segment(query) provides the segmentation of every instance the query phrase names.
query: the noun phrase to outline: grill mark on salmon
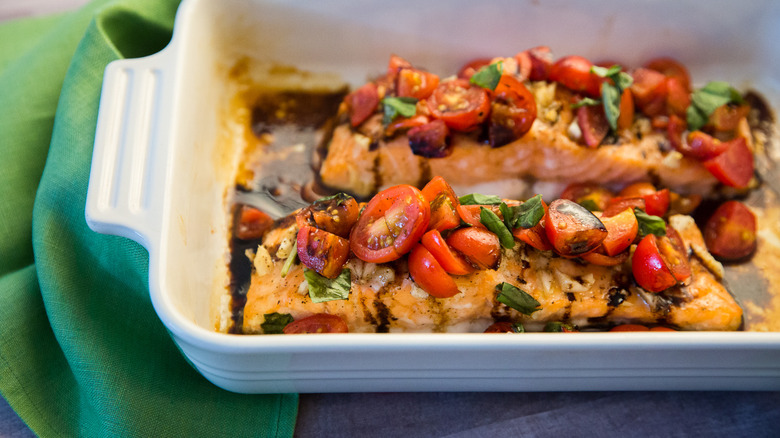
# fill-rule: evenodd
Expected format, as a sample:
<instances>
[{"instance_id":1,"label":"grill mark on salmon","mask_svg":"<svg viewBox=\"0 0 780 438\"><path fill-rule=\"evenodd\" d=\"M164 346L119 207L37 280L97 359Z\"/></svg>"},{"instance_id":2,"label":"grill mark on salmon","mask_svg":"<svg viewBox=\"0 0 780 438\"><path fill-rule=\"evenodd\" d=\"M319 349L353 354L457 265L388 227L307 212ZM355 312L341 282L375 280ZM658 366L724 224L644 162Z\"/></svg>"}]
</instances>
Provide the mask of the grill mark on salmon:
<instances>
[{"instance_id":1,"label":"grill mark on salmon","mask_svg":"<svg viewBox=\"0 0 780 438\"><path fill-rule=\"evenodd\" d=\"M737 330L742 323L742 309L714 274L696 257L691 258L692 279L689 284L655 294L642 290L631 280L630 263L614 267L596 266L538 251L518 241L514 250L503 250L500 266L495 270L480 270L468 275L453 277L462 293L448 299L435 299L424 292L411 279L404 259L385 264L371 264L352 258L346 263L353 276L349 299L315 303L308 298L302 264L295 264L285 277L281 277L282 258L273 257L272 269L261 275L254 270L244 306L242 332L259 334L265 313L289 313L296 319L323 312L342 316L352 332L480 332L493 322L502 320L520 322L530 331L541 331L546 323L555 321L573 324L582 328L603 328L622 323L663 324L685 330ZM541 309L527 316L497 302L495 286L503 282L514 284L530 294L541 303ZM704 245L701 234L691 217L671 216L669 223L679 232L688 250L694 245ZM262 244L270 251L282 247L281 241L295 235L298 227L293 223L267 232Z\"/></svg>"}]
</instances>

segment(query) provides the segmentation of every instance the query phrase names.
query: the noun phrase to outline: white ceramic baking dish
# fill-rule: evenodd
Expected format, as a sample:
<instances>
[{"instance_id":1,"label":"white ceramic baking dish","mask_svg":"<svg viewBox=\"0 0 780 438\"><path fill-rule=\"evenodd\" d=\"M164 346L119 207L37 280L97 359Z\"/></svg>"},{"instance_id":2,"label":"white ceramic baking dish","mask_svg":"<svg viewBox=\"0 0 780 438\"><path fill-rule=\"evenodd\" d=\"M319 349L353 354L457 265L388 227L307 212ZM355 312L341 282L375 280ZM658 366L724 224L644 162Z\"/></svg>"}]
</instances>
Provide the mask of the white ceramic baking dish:
<instances>
[{"instance_id":1,"label":"white ceramic baking dish","mask_svg":"<svg viewBox=\"0 0 780 438\"><path fill-rule=\"evenodd\" d=\"M436 72L453 72L465 61L478 56L513 53L537 45L549 45L557 55L580 54L594 59L615 58L633 66L656 55L670 55L685 61L697 81L728 80L743 89L753 85L777 106L780 90L780 4L770 0L749 2L656 0L606 1L416 1L370 2L354 0L286 1L225 1L185 0L178 12L173 40L165 50L147 58L116 61L106 68L86 210L87 223L97 232L121 235L139 242L150 251L149 288L155 309L186 357L206 378L222 388L235 392L472 391L780 389L780 333L633 333L527 334L520 336L469 334L365 334L301 336L242 336L215 332L213 290L221 288L225 278L226 229L225 192L231 181L230 152L219 150L220 111L229 95L224 72L242 56L297 66L305 71L337 73L353 86L381 70L392 52Z\"/></svg>"}]
</instances>

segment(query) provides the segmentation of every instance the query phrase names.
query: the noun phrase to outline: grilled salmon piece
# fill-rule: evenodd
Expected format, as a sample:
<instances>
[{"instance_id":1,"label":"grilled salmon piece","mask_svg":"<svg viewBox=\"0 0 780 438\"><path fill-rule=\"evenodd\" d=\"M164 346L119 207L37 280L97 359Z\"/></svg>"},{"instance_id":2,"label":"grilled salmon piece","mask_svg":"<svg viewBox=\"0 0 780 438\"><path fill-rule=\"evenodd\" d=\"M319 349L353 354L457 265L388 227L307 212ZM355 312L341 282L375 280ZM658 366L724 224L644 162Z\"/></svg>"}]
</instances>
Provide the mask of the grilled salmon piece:
<instances>
[{"instance_id":1,"label":"grilled salmon piece","mask_svg":"<svg viewBox=\"0 0 780 438\"><path fill-rule=\"evenodd\" d=\"M688 285L674 287L655 295L643 290L632 281L630 263L613 267L598 266L556 256L549 251L538 251L520 242L511 250L504 249L497 269L482 270L454 278L461 293L446 299L434 299L415 284L408 273L405 258L386 264L367 263L353 257L346 264L351 273L351 291L348 299L315 303L310 299L301 264L295 264L283 278L281 272L286 256L284 252L297 233L297 226L289 220L267 234L254 257L254 268L243 312L242 332L261 333L265 313L288 313L297 319L317 313L328 313L342 317L352 332L481 332L497 319L521 322L528 331L541 331L547 322L565 322L584 328L604 329L619 324L666 324L682 330L737 330L742 322L742 309L719 280L723 268L706 251L700 231L689 216L672 216L669 222L680 234L691 256L692 279ZM497 302L496 285L507 282L527 292L541 304L540 309L528 316Z\"/></svg>"}]
</instances>

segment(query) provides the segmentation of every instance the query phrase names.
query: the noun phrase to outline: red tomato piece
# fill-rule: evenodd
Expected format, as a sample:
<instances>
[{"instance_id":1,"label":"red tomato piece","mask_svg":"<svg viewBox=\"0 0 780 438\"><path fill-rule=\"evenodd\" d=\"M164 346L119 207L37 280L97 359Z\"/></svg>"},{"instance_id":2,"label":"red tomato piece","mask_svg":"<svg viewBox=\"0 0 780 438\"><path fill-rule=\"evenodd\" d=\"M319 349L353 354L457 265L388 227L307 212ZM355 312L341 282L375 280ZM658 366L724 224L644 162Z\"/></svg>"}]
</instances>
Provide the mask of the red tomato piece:
<instances>
[{"instance_id":1,"label":"red tomato piece","mask_svg":"<svg viewBox=\"0 0 780 438\"><path fill-rule=\"evenodd\" d=\"M454 280L447 273L433 255L422 245L417 245L411 252L408 259L409 272L415 283L432 296L439 298L446 298L451 297L460 292Z\"/></svg>"},{"instance_id":2,"label":"red tomato piece","mask_svg":"<svg viewBox=\"0 0 780 438\"><path fill-rule=\"evenodd\" d=\"M460 217L458 211L460 206L459 199L455 194L450 185L440 176L436 176L424 187L421 192L430 205L431 211L431 216L429 224L429 229L433 229L443 231L457 227L460 223Z\"/></svg>"},{"instance_id":3,"label":"red tomato piece","mask_svg":"<svg viewBox=\"0 0 780 438\"><path fill-rule=\"evenodd\" d=\"M619 193L619 197L632 198L638 197L644 199L645 203L645 212L650 215L663 216L667 213L670 201L670 193L668 189L657 190L651 183L643 182L630 184Z\"/></svg>"},{"instance_id":4,"label":"red tomato piece","mask_svg":"<svg viewBox=\"0 0 780 438\"><path fill-rule=\"evenodd\" d=\"M530 76L532 68L532 61L528 51L520 52L513 57L517 64L517 72L515 76L522 81L528 80Z\"/></svg>"},{"instance_id":5,"label":"red tomato piece","mask_svg":"<svg viewBox=\"0 0 780 438\"><path fill-rule=\"evenodd\" d=\"M498 237L494 234L486 229L471 227L457 229L446 239L446 243L452 248L461 254L473 264L482 269L496 269L501 253L500 243Z\"/></svg>"},{"instance_id":6,"label":"red tomato piece","mask_svg":"<svg viewBox=\"0 0 780 438\"><path fill-rule=\"evenodd\" d=\"M641 110L646 115L651 117L664 114L666 110L666 78L664 74L654 70L643 68L638 68L633 73L633 77L634 81L630 88L637 108Z\"/></svg>"},{"instance_id":7,"label":"red tomato piece","mask_svg":"<svg viewBox=\"0 0 780 438\"><path fill-rule=\"evenodd\" d=\"M697 130L689 133L686 138L686 142L677 148L683 155L700 160L705 160L716 157L725 151L727 145L719 140L701 131Z\"/></svg>"},{"instance_id":8,"label":"red tomato piece","mask_svg":"<svg viewBox=\"0 0 780 438\"><path fill-rule=\"evenodd\" d=\"M677 284L677 281L670 270L662 256L658 247L657 237L651 234L644 237L637 246L632 258L632 271L634 278L641 287L651 292L657 293Z\"/></svg>"},{"instance_id":9,"label":"red tomato piece","mask_svg":"<svg viewBox=\"0 0 780 438\"><path fill-rule=\"evenodd\" d=\"M642 210L646 210L645 199L638 197L622 197L618 196L613 198L609 201L607 206L602 213L602 217L608 218L616 215L628 208L632 210L637 207Z\"/></svg>"},{"instance_id":10,"label":"red tomato piece","mask_svg":"<svg viewBox=\"0 0 780 438\"><path fill-rule=\"evenodd\" d=\"M668 77L676 79L683 87L687 92L691 92L691 80L690 75L686 67L678 61L672 58L666 57L661 57L650 60L645 64L645 68L659 72Z\"/></svg>"},{"instance_id":11,"label":"red tomato piece","mask_svg":"<svg viewBox=\"0 0 780 438\"><path fill-rule=\"evenodd\" d=\"M597 248L607 236L607 230L602 222L588 210L575 202L565 199L557 199L551 203L544 217L547 236L549 240L558 254L569 257L581 256Z\"/></svg>"},{"instance_id":12,"label":"red tomato piece","mask_svg":"<svg viewBox=\"0 0 780 438\"><path fill-rule=\"evenodd\" d=\"M267 214L256 208L246 205L241 205L235 226L235 237L242 240L252 240L262 238L265 233L273 224L273 219Z\"/></svg>"},{"instance_id":13,"label":"red tomato piece","mask_svg":"<svg viewBox=\"0 0 780 438\"><path fill-rule=\"evenodd\" d=\"M351 196L340 193L332 197L317 201L310 205L300 210L296 215L296 220L299 230L305 226L311 226L335 234L340 237L347 238L351 231L352 227L358 219L360 210L357 201Z\"/></svg>"},{"instance_id":14,"label":"red tomato piece","mask_svg":"<svg viewBox=\"0 0 780 438\"><path fill-rule=\"evenodd\" d=\"M683 142L682 135L687 129L687 122L683 119L675 114L669 115L667 126L667 133L671 146L686 156L687 154L685 150L687 145Z\"/></svg>"},{"instance_id":15,"label":"red tomato piece","mask_svg":"<svg viewBox=\"0 0 780 438\"><path fill-rule=\"evenodd\" d=\"M519 228L512 230L512 233L514 237L539 250L545 251L554 249L548 238L546 233L544 217L543 217L537 224L532 227L527 229ZM547 212L548 208L547 204L542 200L542 205L545 213Z\"/></svg>"},{"instance_id":16,"label":"red tomato piece","mask_svg":"<svg viewBox=\"0 0 780 438\"><path fill-rule=\"evenodd\" d=\"M688 253L683 240L677 231L670 226L666 226L666 236L659 237L657 240L658 247L672 274L679 283L684 283L691 277L692 273L688 257Z\"/></svg>"},{"instance_id":17,"label":"red tomato piece","mask_svg":"<svg viewBox=\"0 0 780 438\"><path fill-rule=\"evenodd\" d=\"M388 63L387 76L391 83L395 84L397 78L399 73L403 69L408 68L412 68L412 64L405 59L395 54L391 54L390 59Z\"/></svg>"},{"instance_id":18,"label":"red tomato piece","mask_svg":"<svg viewBox=\"0 0 780 438\"><path fill-rule=\"evenodd\" d=\"M516 333L514 327L513 323L505 321L501 321L499 322L495 322L485 329L483 333Z\"/></svg>"},{"instance_id":19,"label":"red tomato piece","mask_svg":"<svg viewBox=\"0 0 780 438\"><path fill-rule=\"evenodd\" d=\"M622 324L614 327L610 329L610 332L629 332L646 331L651 330L646 326L638 324Z\"/></svg>"},{"instance_id":20,"label":"red tomato piece","mask_svg":"<svg viewBox=\"0 0 780 438\"><path fill-rule=\"evenodd\" d=\"M447 156L451 153L451 149L448 144L449 130L446 124L441 120L436 120L410 129L407 134L410 147L415 155L431 158L441 158Z\"/></svg>"},{"instance_id":21,"label":"red tomato piece","mask_svg":"<svg viewBox=\"0 0 780 438\"><path fill-rule=\"evenodd\" d=\"M432 254L447 273L454 275L465 275L475 271L475 268L462 256L451 249L438 230L433 229L425 233L421 240L422 245Z\"/></svg>"},{"instance_id":22,"label":"red tomato piece","mask_svg":"<svg viewBox=\"0 0 780 438\"><path fill-rule=\"evenodd\" d=\"M342 269L348 258L350 249L348 241L332 233L309 226L305 226L299 229L297 237L297 247L298 257L305 266L328 278L336 278L341 273Z\"/></svg>"},{"instance_id":23,"label":"red tomato piece","mask_svg":"<svg viewBox=\"0 0 780 438\"><path fill-rule=\"evenodd\" d=\"M676 115L684 118L691 101L691 97L690 92L683 83L682 80L676 77L666 77L666 83L667 97L666 101L667 113Z\"/></svg>"},{"instance_id":24,"label":"red tomato piece","mask_svg":"<svg viewBox=\"0 0 780 438\"><path fill-rule=\"evenodd\" d=\"M531 68L529 76L529 79L533 81L537 81L548 80L553 63L553 55L549 47L545 46L538 46L526 51L531 61Z\"/></svg>"},{"instance_id":25,"label":"red tomato piece","mask_svg":"<svg viewBox=\"0 0 780 438\"><path fill-rule=\"evenodd\" d=\"M603 79L591 72L592 63L584 57L574 55L564 57L556 61L550 68L549 79L552 81L557 82L576 92L583 93L590 97L598 98L600 95L600 87Z\"/></svg>"},{"instance_id":26,"label":"red tomato piece","mask_svg":"<svg viewBox=\"0 0 780 438\"><path fill-rule=\"evenodd\" d=\"M747 257L753 253L757 247L756 232L757 227L755 215L745 205L738 201L727 201L718 207L718 208L708 220L704 229L705 242L709 251L715 256L723 260L737 260Z\"/></svg>"},{"instance_id":27,"label":"red tomato piece","mask_svg":"<svg viewBox=\"0 0 780 438\"><path fill-rule=\"evenodd\" d=\"M754 168L753 154L748 147L745 138L738 137L725 143L725 149L720 155L706 160L702 163L719 181L728 186L739 188L746 188L753 176Z\"/></svg>"},{"instance_id":28,"label":"red tomato piece","mask_svg":"<svg viewBox=\"0 0 780 438\"><path fill-rule=\"evenodd\" d=\"M586 145L592 148L597 148L602 142L609 132L610 128L602 105L586 105L577 108L577 122L582 133L582 137Z\"/></svg>"},{"instance_id":29,"label":"red tomato piece","mask_svg":"<svg viewBox=\"0 0 780 438\"><path fill-rule=\"evenodd\" d=\"M372 82L365 84L347 96L345 100L349 108L350 122L353 127L359 126L375 112L380 102L377 85Z\"/></svg>"},{"instance_id":30,"label":"red tomato piece","mask_svg":"<svg viewBox=\"0 0 780 438\"><path fill-rule=\"evenodd\" d=\"M409 251L419 240L426 230L430 219L430 207L420 191L411 185L398 185L381 191L368 202L350 235L350 247L357 257L367 262L380 263L396 260Z\"/></svg>"},{"instance_id":31,"label":"red tomato piece","mask_svg":"<svg viewBox=\"0 0 780 438\"><path fill-rule=\"evenodd\" d=\"M503 146L520 138L530 130L537 115L537 110L534 96L518 79L511 75L503 74L500 79L494 91L490 117L489 138L491 146L496 147Z\"/></svg>"},{"instance_id":32,"label":"red tomato piece","mask_svg":"<svg viewBox=\"0 0 780 438\"><path fill-rule=\"evenodd\" d=\"M623 252L636 238L638 231L638 222L632 208L625 208L622 212L610 217L601 216L600 219L607 230L607 235L602 242L602 246L607 255L611 256L615 256Z\"/></svg>"},{"instance_id":33,"label":"red tomato piece","mask_svg":"<svg viewBox=\"0 0 780 438\"><path fill-rule=\"evenodd\" d=\"M449 128L460 131L468 131L474 129L488 117L490 110L490 101L488 93L484 88L473 86L466 79L457 79L440 83L427 101L428 109L433 117L443 120Z\"/></svg>"},{"instance_id":34,"label":"red tomato piece","mask_svg":"<svg viewBox=\"0 0 780 438\"><path fill-rule=\"evenodd\" d=\"M409 118L400 118L390 123L385 129L385 136L390 137L394 136L397 133L407 131L415 127L424 125L430 122L429 116L419 114Z\"/></svg>"},{"instance_id":35,"label":"red tomato piece","mask_svg":"<svg viewBox=\"0 0 780 438\"><path fill-rule=\"evenodd\" d=\"M349 330L345 321L340 316L324 313L320 313L296 320L286 326L283 330L283 334L313 334L336 333L347 333Z\"/></svg>"},{"instance_id":36,"label":"red tomato piece","mask_svg":"<svg viewBox=\"0 0 780 438\"><path fill-rule=\"evenodd\" d=\"M488 208L502 218L502 216L497 206L491 205L460 205L458 208L458 212L460 217L464 222L472 227L486 229L486 228L481 222L480 216L481 214L481 208Z\"/></svg>"},{"instance_id":37,"label":"red tomato piece","mask_svg":"<svg viewBox=\"0 0 780 438\"><path fill-rule=\"evenodd\" d=\"M630 88L622 91L619 107L619 114L617 122L618 130L623 130L630 129L633 124L635 109L633 94Z\"/></svg>"},{"instance_id":38,"label":"red tomato piece","mask_svg":"<svg viewBox=\"0 0 780 438\"><path fill-rule=\"evenodd\" d=\"M397 96L402 97L412 97L418 99L425 99L429 97L433 91L438 85L440 80L438 75L414 68L403 68L398 72L397 85Z\"/></svg>"},{"instance_id":39,"label":"red tomato piece","mask_svg":"<svg viewBox=\"0 0 780 438\"><path fill-rule=\"evenodd\" d=\"M582 203L586 201L592 201L595 205L597 209L603 211L607 206L614 195L611 191L599 185L601 184L585 182L586 183L571 183L564 189L559 198L570 200L577 203Z\"/></svg>"},{"instance_id":40,"label":"red tomato piece","mask_svg":"<svg viewBox=\"0 0 780 438\"><path fill-rule=\"evenodd\" d=\"M483 67L489 65L493 59L490 58L479 58L471 61L464 65L459 71L457 75L458 78L464 79L468 80L479 70Z\"/></svg>"}]
</instances>

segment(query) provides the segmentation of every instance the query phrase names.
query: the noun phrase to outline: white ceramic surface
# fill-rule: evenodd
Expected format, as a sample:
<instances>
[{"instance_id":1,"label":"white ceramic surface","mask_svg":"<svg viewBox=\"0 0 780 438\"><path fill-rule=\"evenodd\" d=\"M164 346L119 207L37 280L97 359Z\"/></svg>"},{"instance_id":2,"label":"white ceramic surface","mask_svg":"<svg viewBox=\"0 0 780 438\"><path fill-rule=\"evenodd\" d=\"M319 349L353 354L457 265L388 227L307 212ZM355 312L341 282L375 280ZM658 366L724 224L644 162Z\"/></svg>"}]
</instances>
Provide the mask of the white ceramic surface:
<instances>
[{"instance_id":1,"label":"white ceramic surface","mask_svg":"<svg viewBox=\"0 0 780 438\"><path fill-rule=\"evenodd\" d=\"M557 55L580 54L593 59L612 58L633 65L657 55L670 55L685 61L696 81L727 80L742 88L754 85L778 108L780 92L780 4L768 0L743 3L720 0L703 3L668 0L611 2L605 1L417 1L367 2L345 0L301 1L229 1L185 0L178 12L173 40L167 48L151 57L113 62L106 70L86 210L87 222L95 231L127 237L143 244L150 253L149 286L155 309L184 354L205 377L224 389L238 392L473 391L780 389L780 333L583 333L567 335L543 333L518 336L486 336L479 334L367 334L300 336L243 336L215 333L211 293L220 283L227 243L223 196L230 179L218 163L219 110L228 96L224 70L242 56L292 65L315 72L336 72L354 86L382 70L391 51L442 75L454 71L465 61L478 56L513 53L537 45L549 45Z\"/></svg>"}]
</instances>

